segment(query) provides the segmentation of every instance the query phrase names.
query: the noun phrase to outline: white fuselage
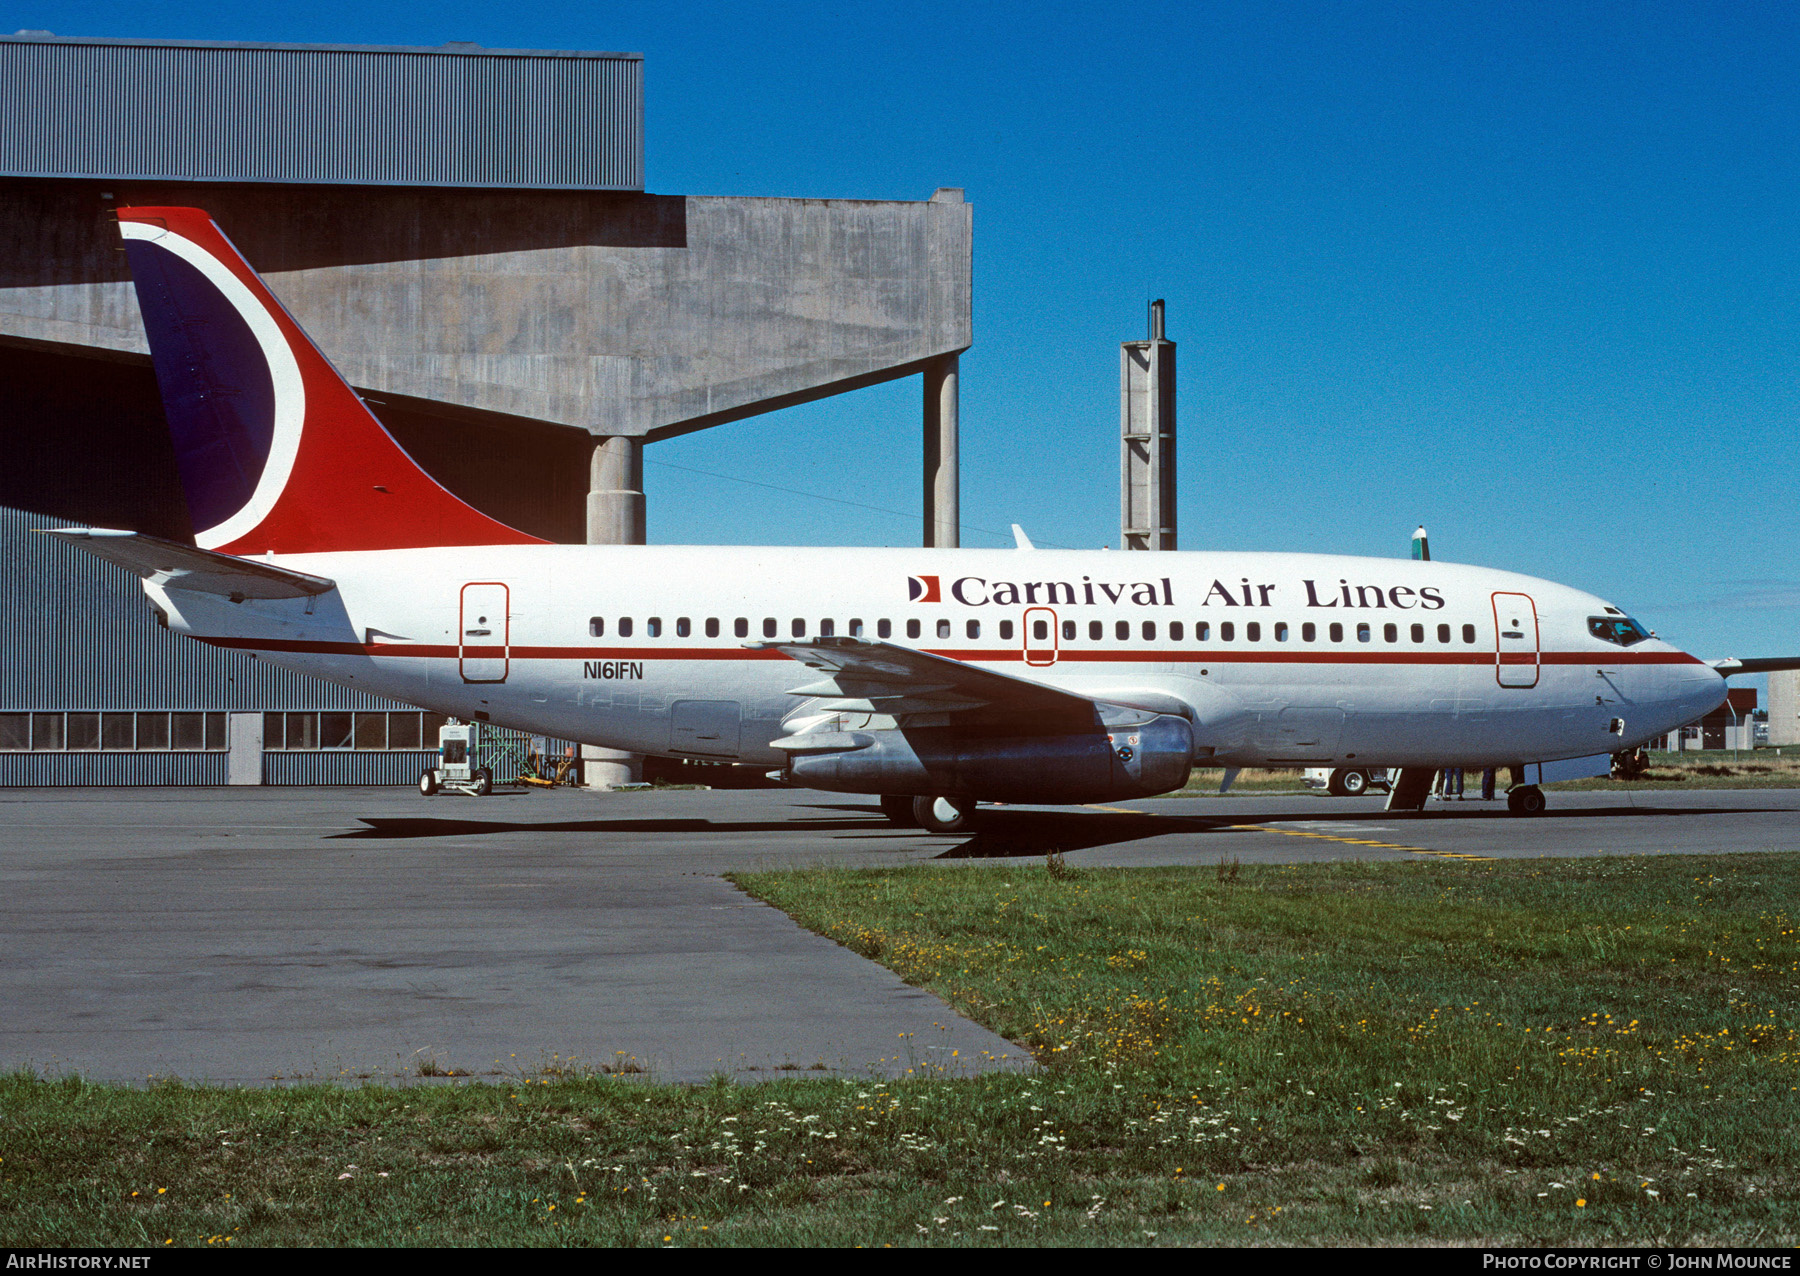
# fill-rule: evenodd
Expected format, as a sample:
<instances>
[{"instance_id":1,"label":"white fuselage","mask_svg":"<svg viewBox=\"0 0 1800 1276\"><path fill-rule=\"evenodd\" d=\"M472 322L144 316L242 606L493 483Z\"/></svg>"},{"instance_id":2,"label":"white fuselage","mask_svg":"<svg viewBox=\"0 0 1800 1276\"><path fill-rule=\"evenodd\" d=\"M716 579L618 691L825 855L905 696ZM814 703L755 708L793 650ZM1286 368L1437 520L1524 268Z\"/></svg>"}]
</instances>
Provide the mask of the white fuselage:
<instances>
[{"instance_id":1,"label":"white fuselage","mask_svg":"<svg viewBox=\"0 0 1800 1276\"><path fill-rule=\"evenodd\" d=\"M764 643L832 635L877 638L1093 696L1178 712L1192 721L1197 765L1320 764L1480 767L1618 752L1701 716L1724 699L1724 680L1696 659L1652 637L1625 648L1591 634L1588 619L1618 614L1590 594L1521 575L1455 564L1301 554L673 547L500 546L277 556L266 561L337 581L337 590L314 599L242 602L179 589L179 580L145 586L176 630L319 677L436 710L616 749L780 765L770 742L802 724L813 701L787 692L809 681L808 671Z\"/></svg>"}]
</instances>

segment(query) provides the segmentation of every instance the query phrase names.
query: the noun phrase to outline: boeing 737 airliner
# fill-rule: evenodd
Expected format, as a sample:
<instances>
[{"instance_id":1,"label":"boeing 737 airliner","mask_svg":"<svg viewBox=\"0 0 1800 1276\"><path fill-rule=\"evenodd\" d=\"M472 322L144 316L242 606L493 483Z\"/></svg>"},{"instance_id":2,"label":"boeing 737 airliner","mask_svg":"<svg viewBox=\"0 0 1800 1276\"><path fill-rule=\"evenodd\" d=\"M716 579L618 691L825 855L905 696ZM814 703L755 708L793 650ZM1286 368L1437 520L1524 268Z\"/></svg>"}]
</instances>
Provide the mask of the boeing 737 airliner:
<instances>
[{"instance_id":1,"label":"boeing 737 airliner","mask_svg":"<svg viewBox=\"0 0 1800 1276\"><path fill-rule=\"evenodd\" d=\"M762 763L798 786L878 795L893 818L951 832L969 824L976 801L1088 804L1178 789L1194 766L1320 765L1403 768L1512 766L1621 752L1701 716L1725 698L1722 672L1658 639L1614 605L1576 589L1501 571L1445 563L1293 554L1071 552L1020 548L1006 551L552 546L488 518L443 488L405 454L203 210L167 207L117 211L196 533L194 546L100 528L55 533L142 576L151 605L175 632L437 711L633 752ZM1515 812L1542 810L1542 791L1520 782L1510 796ZM1731 662L1730 672L1800 665L1800 660Z\"/></svg>"}]
</instances>

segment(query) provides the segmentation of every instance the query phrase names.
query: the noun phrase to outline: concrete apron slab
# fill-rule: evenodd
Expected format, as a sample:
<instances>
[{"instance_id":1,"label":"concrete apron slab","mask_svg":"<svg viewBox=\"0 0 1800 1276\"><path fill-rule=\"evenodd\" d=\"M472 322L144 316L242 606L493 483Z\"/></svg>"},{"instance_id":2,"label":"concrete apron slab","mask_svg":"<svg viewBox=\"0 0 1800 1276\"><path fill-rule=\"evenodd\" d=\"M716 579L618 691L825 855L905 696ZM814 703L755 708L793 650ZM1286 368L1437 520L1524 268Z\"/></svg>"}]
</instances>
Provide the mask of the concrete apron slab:
<instances>
[{"instance_id":1,"label":"concrete apron slab","mask_svg":"<svg viewBox=\"0 0 1800 1276\"><path fill-rule=\"evenodd\" d=\"M1023 1050L951 1012L943 1003L706 872L669 870L451 838L393 844L277 837L270 846L203 847L166 828L153 848L95 848L86 853L8 854L0 909L10 944L0 967L0 1066L134 1083L154 1077L249 1085L330 1079L404 1081L453 1070L491 1079L565 1069L626 1071L656 1081L691 1082L722 1072L747 1079L815 1075L967 1074L1031 1064Z\"/></svg>"}]
</instances>

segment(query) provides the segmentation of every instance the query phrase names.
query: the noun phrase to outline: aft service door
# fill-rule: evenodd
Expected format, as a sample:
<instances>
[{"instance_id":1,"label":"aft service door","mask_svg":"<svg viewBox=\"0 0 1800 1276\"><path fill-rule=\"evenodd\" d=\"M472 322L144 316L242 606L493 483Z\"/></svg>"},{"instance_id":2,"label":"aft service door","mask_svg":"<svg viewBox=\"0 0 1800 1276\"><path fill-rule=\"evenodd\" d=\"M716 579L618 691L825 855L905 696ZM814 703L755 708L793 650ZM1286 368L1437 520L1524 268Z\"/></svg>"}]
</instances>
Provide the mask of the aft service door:
<instances>
[{"instance_id":1,"label":"aft service door","mask_svg":"<svg viewBox=\"0 0 1800 1276\"><path fill-rule=\"evenodd\" d=\"M1056 664L1058 653L1057 613L1048 608L1029 608L1024 612L1023 627L1024 658L1027 665L1036 666L1049 666Z\"/></svg>"},{"instance_id":2,"label":"aft service door","mask_svg":"<svg viewBox=\"0 0 1800 1276\"><path fill-rule=\"evenodd\" d=\"M1533 600L1525 594L1497 592L1491 596L1496 627L1496 676L1500 687L1529 688L1537 686L1540 669L1539 629Z\"/></svg>"},{"instance_id":3,"label":"aft service door","mask_svg":"<svg viewBox=\"0 0 1800 1276\"><path fill-rule=\"evenodd\" d=\"M460 596L459 667L463 681L470 683L498 683L506 681L509 665L509 589L504 583L482 582L463 585Z\"/></svg>"}]
</instances>

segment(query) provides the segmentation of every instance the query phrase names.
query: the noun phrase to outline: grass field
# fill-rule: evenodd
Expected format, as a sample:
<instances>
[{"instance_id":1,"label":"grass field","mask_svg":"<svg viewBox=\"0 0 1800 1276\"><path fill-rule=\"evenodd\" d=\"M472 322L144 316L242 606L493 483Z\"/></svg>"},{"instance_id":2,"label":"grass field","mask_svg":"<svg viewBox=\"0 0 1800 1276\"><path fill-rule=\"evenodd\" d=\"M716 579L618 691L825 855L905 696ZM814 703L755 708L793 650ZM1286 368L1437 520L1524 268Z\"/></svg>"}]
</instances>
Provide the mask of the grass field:
<instances>
[{"instance_id":1,"label":"grass field","mask_svg":"<svg viewBox=\"0 0 1800 1276\"><path fill-rule=\"evenodd\" d=\"M275 1090L131 1089L19 1077L0 1080L0 1232L13 1244L1181 1244L1186 1243L1791 1244L1800 1237L1800 949L1793 915L1800 855L1075 871L1061 864L746 874L739 883L1034 1051L1036 1073L956 1077L967 1062L904 1040L920 1063L906 1081L830 1078L687 1088L571 1073L561 1062L504 1083Z\"/></svg>"}]
</instances>

